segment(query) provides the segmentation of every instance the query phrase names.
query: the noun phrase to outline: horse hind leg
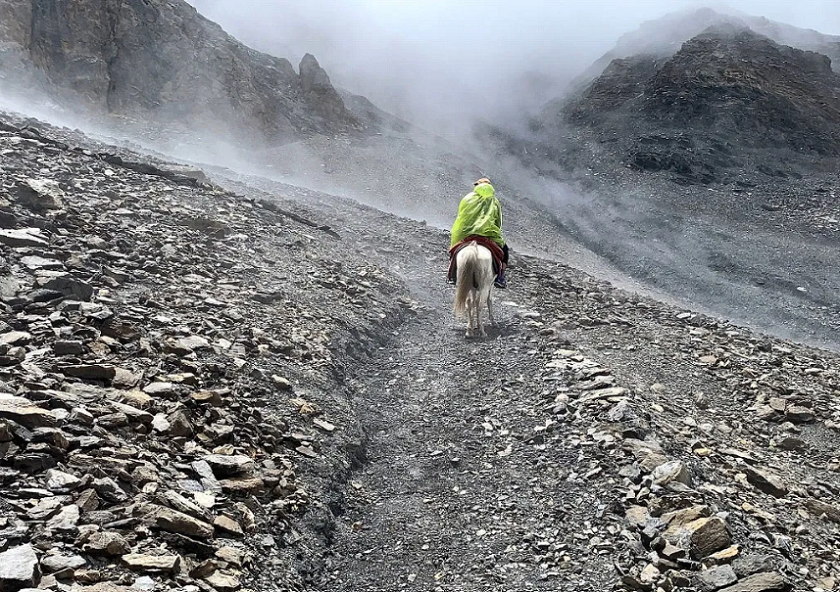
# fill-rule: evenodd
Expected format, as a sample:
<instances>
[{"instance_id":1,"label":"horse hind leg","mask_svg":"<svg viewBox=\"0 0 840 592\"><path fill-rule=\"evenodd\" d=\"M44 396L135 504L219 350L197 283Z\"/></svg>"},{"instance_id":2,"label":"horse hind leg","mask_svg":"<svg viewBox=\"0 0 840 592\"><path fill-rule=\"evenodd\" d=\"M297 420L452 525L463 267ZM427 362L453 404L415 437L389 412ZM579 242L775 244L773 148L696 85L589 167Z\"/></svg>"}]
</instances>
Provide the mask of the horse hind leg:
<instances>
[{"instance_id":1,"label":"horse hind leg","mask_svg":"<svg viewBox=\"0 0 840 592\"><path fill-rule=\"evenodd\" d=\"M480 295L476 303L476 311L477 325L479 333L482 337L486 337L486 332L484 327L481 321L481 314L482 304Z\"/></svg>"},{"instance_id":2,"label":"horse hind leg","mask_svg":"<svg viewBox=\"0 0 840 592\"><path fill-rule=\"evenodd\" d=\"M467 317L467 322L466 337L472 337L474 332L473 330L474 302L474 297L472 291L467 297L466 301Z\"/></svg>"},{"instance_id":3,"label":"horse hind leg","mask_svg":"<svg viewBox=\"0 0 840 592\"><path fill-rule=\"evenodd\" d=\"M487 296L487 305L489 321L491 326L495 326L496 324L495 319L493 314L492 301L492 287Z\"/></svg>"}]
</instances>

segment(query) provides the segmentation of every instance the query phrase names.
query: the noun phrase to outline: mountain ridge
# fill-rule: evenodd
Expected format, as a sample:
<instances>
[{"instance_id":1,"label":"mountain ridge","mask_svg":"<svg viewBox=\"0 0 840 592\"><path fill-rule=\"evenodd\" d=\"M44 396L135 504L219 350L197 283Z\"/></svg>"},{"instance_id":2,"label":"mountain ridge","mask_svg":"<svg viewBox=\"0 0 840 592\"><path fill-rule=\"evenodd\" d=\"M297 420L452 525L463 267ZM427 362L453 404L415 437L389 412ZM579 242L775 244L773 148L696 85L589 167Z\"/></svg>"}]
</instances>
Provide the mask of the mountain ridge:
<instances>
[{"instance_id":1,"label":"mountain ridge","mask_svg":"<svg viewBox=\"0 0 840 592\"><path fill-rule=\"evenodd\" d=\"M50 94L71 102L78 102L92 112L198 127L244 139L260 138L272 142L288 142L312 133L363 132L366 124L346 109L342 98L314 57L307 53L296 72L290 61L258 52L233 38L182 0L112 0L57 3L41 0L1 0L0 9L4 24L0 25L0 66L15 77L45 80Z\"/></svg>"}]
</instances>

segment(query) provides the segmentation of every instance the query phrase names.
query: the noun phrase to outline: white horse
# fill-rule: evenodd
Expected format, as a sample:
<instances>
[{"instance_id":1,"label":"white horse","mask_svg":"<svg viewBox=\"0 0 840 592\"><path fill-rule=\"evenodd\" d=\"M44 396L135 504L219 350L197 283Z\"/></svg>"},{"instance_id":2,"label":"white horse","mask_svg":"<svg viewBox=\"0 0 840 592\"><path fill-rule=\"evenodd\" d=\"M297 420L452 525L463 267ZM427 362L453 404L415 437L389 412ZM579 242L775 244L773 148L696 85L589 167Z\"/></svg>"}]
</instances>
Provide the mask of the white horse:
<instances>
[{"instance_id":1,"label":"white horse","mask_svg":"<svg viewBox=\"0 0 840 592\"><path fill-rule=\"evenodd\" d=\"M481 321L481 307L486 302L491 325L495 325L492 308L492 293L495 278L492 253L489 249L474 242L470 242L458 251L456 258L457 274L455 302L454 307L456 315L463 315L466 311L468 319L466 337L473 337L477 332L482 336L487 336Z\"/></svg>"}]
</instances>

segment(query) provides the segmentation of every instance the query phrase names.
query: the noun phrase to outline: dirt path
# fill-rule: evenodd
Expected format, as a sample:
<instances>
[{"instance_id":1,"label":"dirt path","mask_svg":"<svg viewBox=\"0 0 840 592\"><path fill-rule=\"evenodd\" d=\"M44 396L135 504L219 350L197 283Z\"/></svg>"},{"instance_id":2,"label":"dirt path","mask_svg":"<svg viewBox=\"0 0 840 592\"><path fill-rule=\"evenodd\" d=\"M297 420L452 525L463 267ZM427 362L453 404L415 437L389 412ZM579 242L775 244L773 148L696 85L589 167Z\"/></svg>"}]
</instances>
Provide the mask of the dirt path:
<instances>
[{"instance_id":1,"label":"dirt path","mask_svg":"<svg viewBox=\"0 0 840 592\"><path fill-rule=\"evenodd\" d=\"M563 584L574 590L601 590L615 577L609 563L592 556L589 537L579 531L605 507L573 474L571 469L586 462L587 453L555 423L550 437L539 431L551 417L541 397L545 342L528 323L534 312L527 308L530 276L513 273L514 290L496 293L498 324L484 340L465 341L461 322L454 321L450 308L453 290L443 286L437 270L417 270L407 277L424 311L402 330L382 356L356 372L352 385L358 394L356 405L368 435L367 464L355 474L349 488L346 513L339 520L323 590L557 590Z\"/></svg>"}]
</instances>

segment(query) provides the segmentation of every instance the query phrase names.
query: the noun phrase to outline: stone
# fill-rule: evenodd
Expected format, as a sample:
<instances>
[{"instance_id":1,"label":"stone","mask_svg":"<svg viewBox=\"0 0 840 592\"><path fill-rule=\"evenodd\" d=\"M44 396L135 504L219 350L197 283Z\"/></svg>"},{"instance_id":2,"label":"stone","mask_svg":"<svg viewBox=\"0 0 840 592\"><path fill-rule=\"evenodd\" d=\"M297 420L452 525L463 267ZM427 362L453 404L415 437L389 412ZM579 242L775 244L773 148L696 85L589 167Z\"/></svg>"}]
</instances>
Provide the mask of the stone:
<instances>
[{"instance_id":1,"label":"stone","mask_svg":"<svg viewBox=\"0 0 840 592\"><path fill-rule=\"evenodd\" d=\"M23 346L29 344L32 339L32 335L30 333L22 331L12 331L0 334L0 345L17 346Z\"/></svg>"},{"instance_id":2,"label":"stone","mask_svg":"<svg viewBox=\"0 0 840 592\"><path fill-rule=\"evenodd\" d=\"M104 364L83 364L79 365L61 366L60 371L67 376L71 376L88 380L94 380L107 381L113 379L116 373L115 366Z\"/></svg>"},{"instance_id":3,"label":"stone","mask_svg":"<svg viewBox=\"0 0 840 592\"><path fill-rule=\"evenodd\" d=\"M83 547L84 551L93 555L116 556L120 556L130 552L131 547L127 540L118 533L107 531L93 533L89 538Z\"/></svg>"},{"instance_id":4,"label":"stone","mask_svg":"<svg viewBox=\"0 0 840 592\"><path fill-rule=\"evenodd\" d=\"M70 504L62 509L62 510L47 522L46 527L51 530L62 532L75 531L80 518L80 510L78 506L74 504Z\"/></svg>"},{"instance_id":5,"label":"stone","mask_svg":"<svg viewBox=\"0 0 840 592\"><path fill-rule=\"evenodd\" d=\"M198 391L190 395L193 401L200 404L208 404L215 407L220 407L224 404L220 393L216 391Z\"/></svg>"},{"instance_id":6,"label":"stone","mask_svg":"<svg viewBox=\"0 0 840 592\"><path fill-rule=\"evenodd\" d=\"M0 229L0 243L13 248L22 247L47 247L48 243L40 229L36 228L25 228L23 229Z\"/></svg>"},{"instance_id":7,"label":"stone","mask_svg":"<svg viewBox=\"0 0 840 592\"><path fill-rule=\"evenodd\" d=\"M203 456L202 460L209 464L217 478L234 476L252 472L255 468L255 463L251 458L243 455L233 455L211 454Z\"/></svg>"},{"instance_id":8,"label":"stone","mask_svg":"<svg viewBox=\"0 0 840 592\"><path fill-rule=\"evenodd\" d=\"M122 489L117 482L109 477L93 480L93 486L97 493L102 499L115 503L120 503L125 501L128 499L128 495Z\"/></svg>"},{"instance_id":9,"label":"stone","mask_svg":"<svg viewBox=\"0 0 840 592\"><path fill-rule=\"evenodd\" d=\"M103 575L97 570L88 570L81 573L77 571L73 578L78 582L87 583L94 583L94 585L81 588L73 587L70 592L133 592L130 588L118 585L113 582L98 582Z\"/></svg>"},{"instance_id":10,"label":"stone","mask_svg":"<svg viewBox=\"0 0 840 592\"><path fill-rule=\"evenodd\" d=\"M190 353L195 350L206 349L211 349L210 343L205 339L199 336L194 335L174 340L174 345L183 352Z\"/></svg>"},{"instance_id":11,"label":"stone","mask_svg":"<svg viewBox=\"0 0 840 592\"><path fill-rule=\"evenodd\" d=\"M160 506L156 506L149 504L144 508L145 514L145 519L150 522L153 526L162 530L199 538L210 538L214 535L214 530L212 525L181 512Z\"/></svg>"},{"instance_id":12,"label":"stone","mask_svg":"<svg viewBox=\"0 0 840 592\"><path fill-rule=\"evenodd\" d=\"M779 498L786 496L788 492L788 487L781 478L768 472L748 467L744 470L748 482L761 491Z\"/></svg>"},{"instance_id":13,"label":"stone","mask_svg":"<svg viewBox=\"0 0 840 592\"><path fill-rule=\"evenodd\" d=\"M206 582L219 592L234 592L241 587L240 581L234 576L217 571L203 580Z\"/></svg>"},{"instance_id":14,"label":"stone","mask_svg":"<svg viewBox=\"0 0 840 592\"><path fill-rule=\"evenodd\" d=\"M30 429L42 427L53 427L57 425L57 419L53 414L32 404L29 400L4 393L0 393L0 417L9 419Z\"/></svg>"},{"instance_id":15,"label":"stone","mask_svg":"<svg viewBox=\"0 0 840 592\"><path fill-rule=\"evenodd\" d=\"M703 592L714 592L724 587L734 583L738 580L737 576L731 566L726 565L709 568L698 573L695 579L696 586Z\"/></svg>"},{"instance_id":16,"label":"stone","mask_svg":"<svg viewBox=\"0 0 840 592\"><path fill-rule=\"evenodd\" d=\"M774 445L783 450L788 450L790 451L807 449L807 445L805 441L799 438L790 436L785 436L778 440L774 441Z\"/></svg>"},{"instance_id":17,"label":"stone","mask_svg":"<svg viewBox=\"0 0 840 592\"><path fill-rule=\"evenodd\" d=\"M220 548L216 551L215 556L225 562L241 568L244 563L245 554L237 548L226 546Z\"/></svg>"},{"instance_id":18,"label":"stone","mask_svg":"<svg viewBox=\"0 0 840 592\"><path fill-rule=\"evenodd\" d=\"M771 397L769 400L769 406L775 411L783 414L787 406L787 402L785 399L778 397Z\"/></svg>"},{"instance_id":19,"label":"stone","mask_svg":"<svg viewBox=\"0 0 840 592\"><path fill-rule=\"evenodd\" d=\"M673 482L681 483L687 486L691 486L691 476L687 466L682 461L674 460L665 463L656 467L652 473L652 477L655 484L663 486Z\"/></svg>"},{"instance_id":20,"label":"stone","mask_svg":"<svg viewBox=\"0 0 840 592\"><path fill-rule=\"evenodd\" d=\"M168 433L171 426L164 413L159 413L153 417L151 424L153 430L159 433L164 434Z\"/></svg>"},{"instance_id":21,"label":"stone","mask_svg":"<svg viewBox=\"0 0 840 592\"><path fill-rule=\"evenodd\" d=\"M173 572L177 570L181 561L180 556L176 555L152 555L132 553L121 556L126 566L135 571L156 571Z\"/></svg>"},{"instance_id":22,"label":"stone","mask_svg":"<svg viewBox=\"0 0 840 592\"><path fill-rule=\"evenodd\" d=\"M201 519L208 520L212 520L212 515L203 507L172 490L168 490L159 497L168 505L174 509Z\"/></svg>"},{"instance_id":23,"label":"stone","mask_svg":"<svg viewBox=\"0 0 840 592\"><path fill-rule=\"evenodd\" d=\"M142 486L148 483L156 483L159 479L159 475L154 467L146 465L137 466L132 472L131 476L134 483L139 486Z\"/></svg>"},{"instance_id":24,"label":"stone","mask_svg":"<svg viewBox=\"0 0 840 592\"><path fill-rule=\"evenodd\" d=\"M209 559L199 564L189 571L190 578L202 579L207 577L214 573L219 567L218 562L211 559Z\"/></svg>"},{"instance_id":25,"label":"stone","mask_svg":"<svg viewBox=\"0 0 840 592\"><path fill-rule=\"evenodd\" d=\"M769 572L774 571L777 567L777 560L774 556L768 555L748 554L733 561L732 566L736 574L741 578L750 575L762 572Z\"/></svg>"},{"instance_id":26,"label":"stone","mask_svg":"<svg viewBox=\"0 0 840 592\"><path fill-rule=\"evenodd\" d=\"M738 557L740 553L740 545L733 545L708 556L704 561L707 565L717 565L727 563L729 563Z\"/></svg>"},{"instance_id":27,"label":"stone","mask_svg":"<svg viewBox=\"0 0 840 592\"><path fill-rule=\"evenodd\" d=\"M661 515L661 520L673 530L699 518L708 517L711 513L709 507L704 505L699 505L688 508L665 513Z\"/></svg>"},{"instance_id":28,"label":"stone","mask_svg":"<svg viewBox=\"0 0 840 592\"><path fill-rule=\"evenodd\" d=\"M33 270L62 270L66 266L59 260L46 258L38 256L25 256L20 259L20 263Z\"/></svg>"},{"instance_id":29,"label":"stone","mask_svg":"<svg viewBox=\"0 0 840 592\"><path fill-rule=\"evenodd\" d=\"M68 555L56 554L54 555L48 555L42 558L40 562L41 567L48 573L62 572L66 570L74 570L82 568L86 566L86 561L81 557L77 555Z\"/></svg>"},{"instance_id":30,"label":"stone","mask_svg":"<svg viewBox=\"0 0 840 592\"><path fill-rule=\"evenodd\" d=\"M33 429L32 441L38 443L42 442L50 445L51 446L65 451L69 449L70 443L65 433L58 429L45 427Z\"/></svg>"},{"instance_id":31,"label":"stone","mask_svg":"<svg viewBox=\"0 0 840 592\"><path fill-rule=\"evenodd\" d=\"M127 415L121 412L117 412L99 416L95 421L96 425L106 430L111 431L116 428L122 427L128 425L129 419Z\"/></svg>"},{"instance_id":32,"label":"stone","mask_svg":"<svg viewBox=\"0 0 840 592\"><path fill-rule=\"evenodd\" d=\"M157 582L152 578L148 576L142 576L137 578L131 586L131 590L135 590L152 591L157 587Z\"/></svg>"},{"instance_id":33,"label":"stone","mask_svg":"<svg viewBox=\"0 0 840 592\"><path fill-rule=\"evenodd\" d=\"M258 494L263 492L265 488L265 483L260 477L246 478L239 478L223 479L219 481L221 487L223 492L231 494Z\"/></svg>"},{"instance_id":34,"label":"stone","mask_svg":"<svg viewBox=\"0 0 840 592\"><path fill-rule=\"evenodd\" d=\"M277 375L272 375L272 379L275 385L282 391L292 391L293 387L292 383L284 377Z\"/></svg>"},{"instance_id":35,"label":"stone","mask_svg":"<svg viewBox=\"0 0 840 592\"><path fill-rule=\"evenodd\" d=\"M168 434L175 437L192 437L194 433L194 429L191 421L189 412L184 409L178 409L169 415L166 420L169 424Z\"/></svg>"},{"instance_id":36,"label":"stone","mask_svg":"<svg viewBox=\"0 0 840 592\"><path fill-rule=\"evenodd\" d=\"M79 494L79 495L75 502L79 507L82 512L91 512L97 510L100 504L99 497L94 489L88 489Z\"/></svg>"},{"instance_id":37,"label":"stone","mask_svg":"<svg viewBox=\"0 0 840 592\"><path fill-rule=\"evenodd\" d=\"M657 467L669 461L668 460L658 443L627 438L623 443L622 448L630 452L644 469L648 471L652 471Z\"/></svg>"},{"instance_id":38,"label":"stone","mask_svg":"<svg viewBox=\"0 0 840 592\"><path fill-rule=\"evenodd\" d=\"M785 415L786 419L794 423L812 423L815 419L815 413L810 409L805 407L793 405L787 408Z\"/></svg>"},{"instance_id":39,"label":"stone","mask_svg":"<svg viewBox=\"0 0 840 592\"><path fill-rule=\"evenodd\" d=\"M222 489L220 484L216 478L212 468L204 459L190 463L193 469L199 477L205 490L211 493L221 493Z\"/></svg>"},{"instance_id":40,"label":"stone","mask_svg":"<svg viewBox=\"0 0 840 592\"><path fill-rule=\"evenodd\" d=\"M640 574L639 578L643 585L649 585L655 584L661 576L661 572L656 566L652 564L648 564L643 569Z\"/></svg>"},{"instance_id":41,"label":"stone","mask_svg":"<svg viewBox=\"0 0 840 592\"><path fill-rule=\"evenodd\" d=\"M731 538L725 522L720 517L703 517L684 524L671 524L662 535L664 539L679 547L687 549L693 559L700 560L731 545Z\"/></svg>"},{"instance_id":42,"label":"stone","mask_svg":"<svg viewBox=\"0 0 840 592\"><path fill-rule=\"evenodd\" d=\"M35 212L41 212L47 210L59 210L63 208L63 191L61 190L57 181L50 179L33 179L29 178L15 184L14 191L17 202Z\"/></svg>"},{"instance_id":43,"label":"stone","mask_svg":"<svg viewBox=\"0 0 840 592\"><path fill-rule=\"evenodd\" d=\"M152 395L162 395L171 393L175 391L175 385L170 382L153 382L148 385L142 389L145 394Z\"/></svg>"},{"instance_id":44,"label":"stone","mask_svg":"<svg viewBox=\"0 0 840 592\"><path fill-rule=\"evenodd\" d=\"M88 301L92 299L94 292L93 287L86 282L75 278L68 274L64 274L54 277L40 287L44 289L58 292L66 297L76 299L82 301Z\"/></svg>"},{"instance_id":45,"label":"stone","mask_svg":"<svg viewBox=\"0 0 840 592\"><path fill-rule=\"evenodd\" d=\"M78 478L68 473L54 469L48 469L45 476L46 480L45 486L49 490L55 492L61 492L74 490L81 485L81 480Z\"/></svg>"},{"instance_id":46,"label":"stone","mask_svg":"<svg viewBox=\"0 0 840 592\"><path fill-rule=\"evenodd\" d=\"M244 536L244 532L238 522L224 515L220 515L215 518L213 523L216 528L226 533L235 535L236 536Z\"/></svg>"},{"instance_id":47,"label":"stone","mask_svg":"<svg viewBox=\"0 0 840 592\"><path fill-rule=\"evenodd\" d=\"M130 422L147 424L151 424L153 420L153 415L145 411L131 405L117 402L111 402L112 407L117 411L124 414Z\"/></svg>"},{"instance_id":48,"label":"stone","mask_svg":"<svg viewBox=\"0 0 840 592\"><path fill-rule=\"evenodd\" d=\"M628 508L625 513L625 518L629 525L639 528L642 528L650 517L650 516L646 507L634 505Z\"/></svg>"},{"instance_id":49,"label":"stone","mask_svg":"<svg viewBox=\"0 0 840 592\"><path fill-rule=\"evenodd\" d=\"M749 576L731 586L721 589L720 592L787 592L794 587L782 576L776 572L766 572Z\"/></svg>"},{"instance_id":50,"label":"stone","mask_svg":"<svg viewBox=\"0 0 840 592\"><path fill-rule=\"evenodd\" d=\"M805 502L805 506L810 512L816 516L821 517L823 516L832 522L840 524L840 508L831 504L815 499L810 499Z\"/></svg>"},{"instance_id":51,"label":"stone","mask_svg":"<svg viewBox=\"0 0 840 592\"><path fill-rule=\"evenodd\" d=\"M41 572L37 555L31 545L27 544L8 549L0 554L0 592L13 592L26 588L36 588L40 582Z\"/></svg>"}]
</instances>

